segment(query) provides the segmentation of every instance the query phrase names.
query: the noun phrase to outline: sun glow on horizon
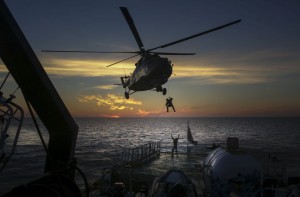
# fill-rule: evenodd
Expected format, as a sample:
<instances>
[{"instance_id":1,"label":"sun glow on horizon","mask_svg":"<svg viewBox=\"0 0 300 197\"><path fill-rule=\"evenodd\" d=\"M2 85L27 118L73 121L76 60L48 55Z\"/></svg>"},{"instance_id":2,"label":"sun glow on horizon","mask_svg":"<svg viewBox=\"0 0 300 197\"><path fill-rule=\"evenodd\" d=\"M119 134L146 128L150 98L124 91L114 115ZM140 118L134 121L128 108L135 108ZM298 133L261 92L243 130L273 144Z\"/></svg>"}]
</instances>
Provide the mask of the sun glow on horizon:
<instances>
[{"instance_id":1,"label":"sun glow on horizon","mask_svg":"<svg viewBox=\"0 0 300 197\"><path fill-rule=\"evenodd\" d=\"M111 118L115 119L122 118L118 115L102 115L99 117L104 118Z\"/></svg>"}]
</instances>

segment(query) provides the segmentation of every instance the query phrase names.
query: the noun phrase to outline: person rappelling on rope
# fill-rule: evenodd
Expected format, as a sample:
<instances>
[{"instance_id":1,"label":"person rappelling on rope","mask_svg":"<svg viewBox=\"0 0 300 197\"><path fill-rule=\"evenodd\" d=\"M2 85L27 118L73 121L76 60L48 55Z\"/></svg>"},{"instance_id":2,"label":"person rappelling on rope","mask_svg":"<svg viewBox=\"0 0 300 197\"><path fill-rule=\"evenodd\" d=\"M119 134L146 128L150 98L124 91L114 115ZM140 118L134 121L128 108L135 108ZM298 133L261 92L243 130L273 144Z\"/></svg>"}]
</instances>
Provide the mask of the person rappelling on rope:
<instances>
[{"instance_id":1,"label":"person rappelling on rope","mask_svg":"<svg viewBox=\"0 0 300 197\"><path fill-rule=\"evenodd\" d=\"M174 112L176 112L174 106L172 102L173 98L170 97L166 99L166 102L167 112L169 112L169 107L172 107Z\"/></svg>"}]
</instances>

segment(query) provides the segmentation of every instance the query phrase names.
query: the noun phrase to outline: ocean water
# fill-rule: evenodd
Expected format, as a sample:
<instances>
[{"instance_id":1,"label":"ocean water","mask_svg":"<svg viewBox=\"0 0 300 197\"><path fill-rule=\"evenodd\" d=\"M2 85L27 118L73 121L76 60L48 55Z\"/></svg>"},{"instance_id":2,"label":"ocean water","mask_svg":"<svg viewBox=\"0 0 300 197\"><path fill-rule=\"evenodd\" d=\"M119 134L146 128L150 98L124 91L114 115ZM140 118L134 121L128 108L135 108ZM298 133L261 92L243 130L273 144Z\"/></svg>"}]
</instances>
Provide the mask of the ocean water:
<instances>
[{"instance_id":1,"label":"ocean water","mask_svg":"<svg viewBox=\"0 0 300 197\"><path fill-rule=\"evenodd\" d=\"M86 175L89 180L96 179L99 175L102 168L111 165L113 156L125 148L133 147L154 141L161 141L163 150L168 152L171 148L172 144L171 133L174 136L180 134L179 147L179 152L185 152L187 143L186 137L187 125L188 120L194 139L204 146L209 146L213 143L219 143L225 147L227 137L238 137L240 140L240 146L246 148L253 150L267 156L268 152L278 154L292 166L292 173L300 175L300 146L300 123L299 118L123 118L115 119L93 118L76 118L75 120L79 127L79 131L77 140L76 155L78 166ZM5 168L0 174L0 195L5 193L17 185L26 183L37 178L43 174L46 155L38 135L31 119L26 118L23 125L16 150L10 161ZM16 128L15 123L9 130L10 134L5 151L9 153ZM49 137L44 126L40 122L40 126L45 140L47 143Z\"/></svg>"}]
</instances>

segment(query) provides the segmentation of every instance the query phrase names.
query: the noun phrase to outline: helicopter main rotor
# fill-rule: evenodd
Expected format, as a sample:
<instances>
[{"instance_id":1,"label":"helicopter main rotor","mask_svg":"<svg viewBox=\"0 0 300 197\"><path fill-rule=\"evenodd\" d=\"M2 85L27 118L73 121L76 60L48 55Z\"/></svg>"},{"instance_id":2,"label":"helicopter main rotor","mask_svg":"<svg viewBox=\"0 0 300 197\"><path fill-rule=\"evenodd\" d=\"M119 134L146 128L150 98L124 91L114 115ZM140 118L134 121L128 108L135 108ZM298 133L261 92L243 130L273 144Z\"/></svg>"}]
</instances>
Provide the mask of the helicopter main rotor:
<instances>
[{"instance_id":1,"label":"helicopter main rotor","mask_svg":"<svg viewBox=\"0 0 300 197\"><path fill-rule=\"evenodd\" d=\"M183 42L197 37L206 34L210 33L214 31L219 30L224 28L235 24L241 22L241 19L236 20L226 24L210 29L206 31L195 34L166 44L162 45L146 50L145 51L143 43L138 32L131 16L127 8L125 7L120 7L121 10L123 15L127 22L136 41L140 50L139 51L123 52L124 51L118 52L94 51L83 51L79 50L75 51L69 50L42 50L42 52L52 52L57 53L55 52L76 53L123 53L136 54L134 55L116 62L106 66L109 67L140 55L141 56L151 53L151 54L166 55L195 55L195 53L181 53L159 52L152 52L152 51L160 48L164 48Z\"/></svg>"},{"instance_id":2,"label":"helicopter main rotor","mask_svg":"<svg viewBox=\"0 0 300 197\"><path fill-rule=\"evenodd\" d=\"M144 46L138 32L131 16L127 8L125 7L120 7L121 10L131 30L132 34L133 34L136 41L140 49L141 54L142 53L145 52Z\"/></svg>"}]
</instances>

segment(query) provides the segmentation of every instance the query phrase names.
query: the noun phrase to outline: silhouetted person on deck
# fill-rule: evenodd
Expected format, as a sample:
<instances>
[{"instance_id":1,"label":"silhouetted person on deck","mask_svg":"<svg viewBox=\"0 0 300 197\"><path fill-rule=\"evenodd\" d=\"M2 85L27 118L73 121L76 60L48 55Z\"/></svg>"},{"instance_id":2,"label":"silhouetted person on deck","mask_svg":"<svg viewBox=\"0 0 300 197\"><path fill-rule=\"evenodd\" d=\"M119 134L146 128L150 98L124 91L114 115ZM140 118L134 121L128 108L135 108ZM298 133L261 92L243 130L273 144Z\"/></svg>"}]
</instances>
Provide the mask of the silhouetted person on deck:
<instances>
[{"instance_id":1,"label":"silhouetted person on deck","mask_svg":"<svg viewBox=\"0 0 300 197\"><path fill-rule=\"evenodd\" d=\"M180 134L179 133L177 138L173 138L172 133L171 135L173 142L172 155L173 157L174 153L174 148L176 151L177 156L178 154L177 149L177 145L179 138Z\"/></svg>"},{"instance_id":2,"label":"silhouetted person on deck","mask_svg":"<svg viewBox=\"0 0 300 197\"><path fill-rule=\"evenodd\" d=\"M170 97L166 99L166 102L167 112L169 112L169 107L172 107L174 112L176 112L174 106L172 102L173 98Z\"/></svg>"}]
</instances>

